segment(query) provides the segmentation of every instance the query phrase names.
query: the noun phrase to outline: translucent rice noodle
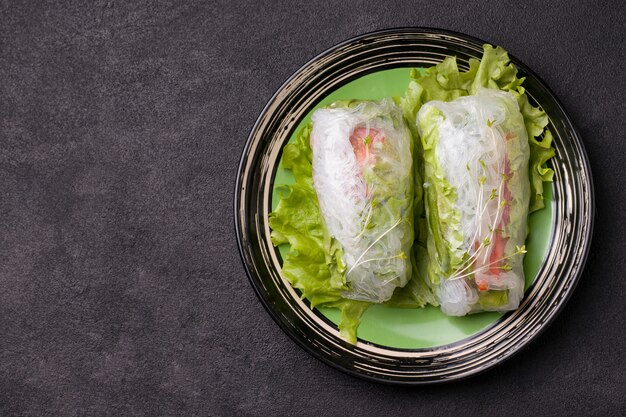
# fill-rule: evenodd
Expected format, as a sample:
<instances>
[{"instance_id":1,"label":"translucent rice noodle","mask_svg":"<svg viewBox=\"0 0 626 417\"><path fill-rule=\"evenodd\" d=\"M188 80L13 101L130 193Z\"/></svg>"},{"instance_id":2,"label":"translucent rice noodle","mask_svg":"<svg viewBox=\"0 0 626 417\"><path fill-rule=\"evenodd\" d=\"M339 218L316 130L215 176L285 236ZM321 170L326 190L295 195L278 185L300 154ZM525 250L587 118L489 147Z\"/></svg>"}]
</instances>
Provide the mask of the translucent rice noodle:
<instances>
[{"instance_id":1,"label":"translucent rice noodle","mask_svg":"<svg viewBox=\"0 0 626 417\"><path fill-rule=\"evenodd\" d=\"M427 215L433 217L436 209L441 236L451 254L450 265L438 265L441 275L434 280L439 282L437 293L443 313L459 316L478 311L507 311L517 308L524 292L523 257L529 199L529 187L528 168L529 146L524 122L515 98L509 93L497 90L481 89L476 95L459 98L450 102L430 101L422 107L417 117L420 134L428 127L431 134L437 134L434 160L426 161L432 175L426 175L426 192L435 192L428 189L433 181L447 182L454 192L447 196L439 194L435 196L436 206ZM439 256L431 256L431 262L438 262Z\"/></svg>"},{"instance_id":2,"label":"translucent rice noodle","mask_svg":"<svg viewBox=\"0 0 626 417\"><path fill-rule=\"evenodd\" d=\"M395 288L404 286L411 277L410 253L413 242L412 204L413 194L411 137L398 107L389 99L378 102L354 102L337 104L329 108L317 110L312 117L311 145L313 153L313 178L324 222L330 235L339 242L343 250L343 261L346 267L346 281L351 289L342 295L347 298L378 303L388 300L392 295Z\"/></svg>"}]
</instances>

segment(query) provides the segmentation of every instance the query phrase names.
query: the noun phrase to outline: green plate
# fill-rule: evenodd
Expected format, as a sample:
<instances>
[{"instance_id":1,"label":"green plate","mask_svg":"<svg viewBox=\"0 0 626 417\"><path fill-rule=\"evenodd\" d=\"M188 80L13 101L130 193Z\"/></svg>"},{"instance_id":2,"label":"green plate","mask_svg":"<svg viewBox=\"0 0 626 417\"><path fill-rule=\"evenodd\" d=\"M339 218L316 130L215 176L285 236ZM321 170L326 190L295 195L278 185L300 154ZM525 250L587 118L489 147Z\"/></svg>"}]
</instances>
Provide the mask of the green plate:
<instances>
[{"instance_id":1,"label":"green plate","mask_svg":"<svg viewBox=\"0 0 626 417\"><path fill-rule=\"evenodd\" d=\"M381 305L373 305L364 312L358 331L359 339L385 346L408 349L429 348L453 343L473 335L496 322L503 313L485 312L462 317L448 317L438 308L430 306L419 309L394 308ZM358 78L340 87L329 94L307 113L291 136L290 141L295 141L297 133L302 127L309 123L312 113L317 109L338 100L361 99L377 100L382 98L404 95L409 82L410 68L395 68L371 73ZM552 225L552 188L550 184L544 184L545 208L530 215L529 224L529 233L526 244L527 250L524 260L526 288L530 287L547 253ZM274 191L272 195L272 210L275 210L280 199L276 187L295 182L291 173L278 166L274 180ZM338 309L321 307L318 311L337 326L340 320L340 313ZM284 257L289 249L289 245L282 245L279 250Z\"/></svg>"}]
</instances>

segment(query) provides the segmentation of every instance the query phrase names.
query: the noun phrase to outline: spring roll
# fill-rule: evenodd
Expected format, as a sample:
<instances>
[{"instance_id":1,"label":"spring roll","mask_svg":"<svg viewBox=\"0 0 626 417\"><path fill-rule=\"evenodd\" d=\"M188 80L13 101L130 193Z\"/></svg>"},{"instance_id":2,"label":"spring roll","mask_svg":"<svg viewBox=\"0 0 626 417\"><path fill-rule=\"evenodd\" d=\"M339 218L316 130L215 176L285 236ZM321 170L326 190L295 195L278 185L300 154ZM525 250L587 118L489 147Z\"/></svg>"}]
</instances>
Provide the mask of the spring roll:
<instances>
[{"instance_id":1,"label":"spring roll","mask_svg":"<svg viewBox=\"0 0 626 417\"><path fill-rule=\"evenodd\" d=\"M482 89L472 96L462 97L449 102L431 101L422 106L417 116L417 124L424 150L425 164L425 203L429 234L428 243L429 263L428 272L444 313L455 316L481 311L509 311L518 307L524 292L523 258L530 193L528 166L529 150L526 128L515 97L511 93L490 89Z\"/></svg>"},{"instance_id":2,"label":"spring roll","mask_svg":"<svg viewBox=\"0 0 626 417\"><path fill-rule=\"evenodd\" d=\"M401 111L390 99L377 102L369 101L337 102L327 108L318 110L313 114L311 138L313 179L324 223L330 235L338 241L343 251L342 260L345 265L345 279L349 289L342 294L346 298L377 303L389 300L397 287L403 287L411 277L410 253L414 238L412 206L413 202L412 149L411 135L403 119Z\"/></svg>"}]
</instances>

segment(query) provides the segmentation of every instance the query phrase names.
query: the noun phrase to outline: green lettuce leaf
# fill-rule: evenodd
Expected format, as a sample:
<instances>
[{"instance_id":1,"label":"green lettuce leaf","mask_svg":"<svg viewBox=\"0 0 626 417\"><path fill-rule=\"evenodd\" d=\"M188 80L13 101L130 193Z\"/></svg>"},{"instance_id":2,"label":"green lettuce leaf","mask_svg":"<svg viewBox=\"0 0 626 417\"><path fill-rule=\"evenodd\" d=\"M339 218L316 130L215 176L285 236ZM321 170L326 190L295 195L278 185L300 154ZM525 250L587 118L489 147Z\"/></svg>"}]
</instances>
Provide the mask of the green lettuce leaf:
<instances>
[{"instance_id":1,"label":"green lettuce leaf","mask_svg":"<svg viewBox=\"0 0 626 417\"><path fill-rule=\"evenodd\" d=\"M321 214L311 175L311 152L308 142L311 127L307 126L299 134L295 142L286 145L283 151L282 167L291 170L295 179L295 184L282 186L278 190L281 196L275 211L269 214L269 225L272 230L271 238L274 245L290 244L290 249L283 261L283 274L293 286L301 291L304 298L308 299L313 307L341 299L341 291L347 290L343 276L345 268L341 261L341 249L335 240L329 236L321 220Z\"/></svg>"},{"instance_id":2,"label":"green lettuce leaf","mask_svg":"<svg viewBox=\"0 0 626 417\"><path fill-rule=\"evenodd\" d=\"M546 127L549 119L542 109L531 104L522 86L524 78L519 78L517 68L511 63L506 51L502 48L485 44L482 60L470 59L468 63L469 67L466 71L460 70L455 57L447 57L440 63L423 71L411 70L411 80L404 97L400 101L405 116L413 133L417 137L414 127L417 113L423 104L431 100L451 101L459 97L473 94L480 88L490 88L511 92L516 98L526 126L530 148L529 168L531 188L530 212L543 208L543 182L552 181L553 171L547 165L547 161L556 154L551 145L552 135Z\"/></svg>"},{"instance_id":3,"label":"green lettuce leaf","mask_svg":"<svg viewBox=\"0 0 626 417\"><path fill-rule=\"evenodd\" d=\"M435 107L428 107L423 116L422 144L425 163L425 178L435 179L425 184L424 202L429 213L427 217L429 233L421 236L426 236L426 246L429 257L436 257L438 262L428 262L428 276L434 285L439 285L439 277L443 275L449 275L455 267L464 261L462 257L463 250L461 249L463 238L459 231L460 221L460 215L455 208L457 196L454 188L447 180L443 169L436 154L436 147L440 136L438 120L443 116L440 110ZM446 235L450 239L445 239Z\"/></svg>"},{"instance_id":4,"label":"green lettuce leaf","mask_svg":"<svg viewBox=\"0 0 626 417\"><path fill-rule=\"evenodd\" d=\"M341 309L342 317L339 326L341 336L352 343L356 343L356 331L362 314L370 304L341 298L341 292L348 290L344 277L345 267L342 262L342 251L336 240L329 236L323 224L318 201L313 185L312 175L311 152L309 141L311 128L309 124L300 131L294 143L290 143L285 146L281 162L283 168L292 171L295 179L295 184L281 186L278 190L281 197L276 209L269 216L269 225L272 230L271 239L275 246L289 244L289 250L283 260L282 273L293 287L301 291L302 297L308 299L312 308L323 305Z\"/></svg>"},{"instance_id":5,"label":"green lettuce leaf","mask_svg":"<svg viewBox=\"0 0 626 417\"><path fill-rule=\"evenodd\" d=\"M362 315L371 304L367 302L346 299L342 299L339 301L327 304L328 307L338 308L341 312L341 319L339 325L338 325L340 337L352 344L356 344L357 338L356 336L358 327L360 323Z\"/></svg>"},{"instance_id":6,"label":"green lettuce leaf","mask_svg":"<svg viewBox=\"0 0 626 417\"><path fill-rule=\"evenodd\" d=\"M428 265L428 256L426 252L426 248L417 242L414 246L411 259L413 268L413 274L406 286L396 289L392 297L385 305L401 308L421 308L429 305L438 306L438 300L428 284L428 275L427 271Z\"/></svg>"}]
</instances>

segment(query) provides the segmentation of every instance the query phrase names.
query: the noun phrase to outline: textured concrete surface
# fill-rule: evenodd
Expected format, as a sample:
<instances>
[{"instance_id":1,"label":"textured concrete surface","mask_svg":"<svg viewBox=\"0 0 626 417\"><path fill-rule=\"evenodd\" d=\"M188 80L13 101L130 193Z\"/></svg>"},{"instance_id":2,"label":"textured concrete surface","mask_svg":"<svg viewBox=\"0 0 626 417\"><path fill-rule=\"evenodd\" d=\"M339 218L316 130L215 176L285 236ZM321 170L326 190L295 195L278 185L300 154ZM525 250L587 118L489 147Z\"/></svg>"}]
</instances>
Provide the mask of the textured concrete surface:
<instances>
[{"instance_id":1,"label":"textured concrete surface","mask_svg":"<svg viewBox=\"0 0 626 417\"><path fill-rule=\"evenodd\" d=\"M626 291L624 237L626 142L625 86L626 16L622 2L504 2L443 0L423 2L212 2L0 2L0 416L190 416L475 415L479 416L552 415L616 416L626 414ZM231 211L237 163L249 130L266 101L288 76L317 53L347 38L373 30L400 26L434 26L464 32L503 46L537 72L561 98L584 137L594 174L597 197L596 233L586 271L575 294L556 322L523 353L485 375L447 386L410 389L376 385L344 375L310 357L281 332L261 306L247 280L237 252Z\"/></svg>"}]
</instances>

